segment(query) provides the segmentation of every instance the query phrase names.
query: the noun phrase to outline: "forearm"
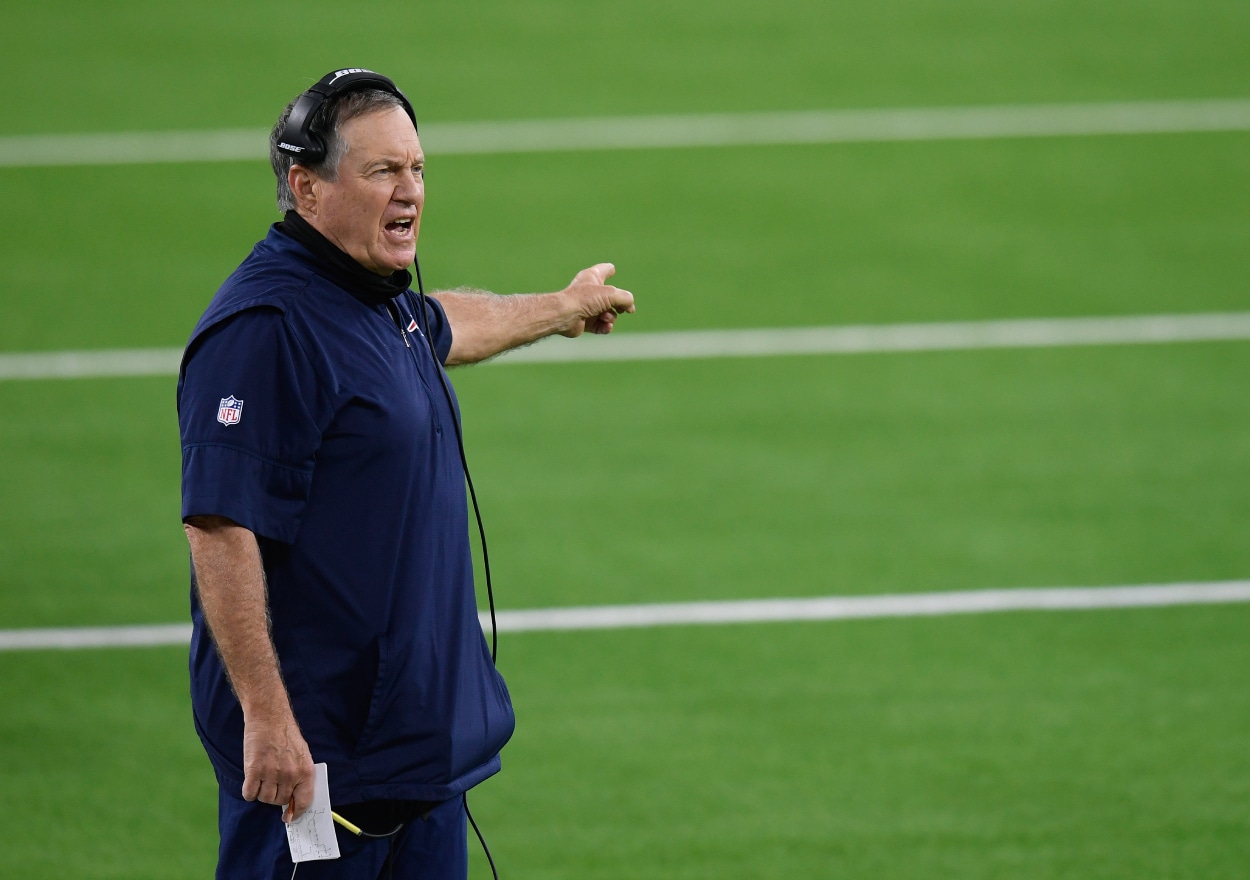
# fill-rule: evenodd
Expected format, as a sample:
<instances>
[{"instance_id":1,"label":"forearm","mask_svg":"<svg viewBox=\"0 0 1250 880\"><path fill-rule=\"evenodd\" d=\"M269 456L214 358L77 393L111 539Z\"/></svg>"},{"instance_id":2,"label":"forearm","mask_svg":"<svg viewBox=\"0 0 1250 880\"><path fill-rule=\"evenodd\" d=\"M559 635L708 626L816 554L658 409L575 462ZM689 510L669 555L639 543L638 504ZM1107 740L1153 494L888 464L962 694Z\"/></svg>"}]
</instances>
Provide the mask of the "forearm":
<instances>
[{"instance_id":1,"label":"forearm","mask_svg":"<svg viewBox=\"0 0 1250 880\"><path fill-rule=\"evenodd\" d=\"M605 283L616 271L611 263L602 263L580 271L566 289L554 293L498 295L475 291L448 291L434 294L442 305L452 331L452 344L446 362L449 366L479 362L495 355L557 333L567 337L576 337L584 332L603 334L611 332L617 315L634 311L633 294Z\"/></svg>"},{"instance_id":2,"label":"forearm","mask_svg":"<svg viewBox=\"0 0 1250 880\"><path fill-rule=\"evenodd\" d=\"M561 293L499 295L478 291L457 290L433 293L442 306L452 327L453 343L447 362L448 366L475 363L565 330L574 314Z\"/></svg>"},{"instance_id":3,"label":"forearm","mask_svg":"<svg viewBox=\"0 0 1250 880\"><path fill-rule=\"evenodd\" d=\"M200 604L222 660L246 717L292 716L270 632L265 582L258 544L250 530L220 518L203 517L191 519L185 526L192 553Z\"/></svg>"},{"instance_id":4,"label":"forearm","mask_svg":"<svg viewBox=\"0 0 1250 880\"><path fill-rule=\"evenodd\" d=\"M244 778L241 795L245 799L284 807L283 821L298 819L312 802L313 764L309 749L296 721L284 683L270 633L266 588L259 548L253 532L221 517L195 517L184 523L193 558L200 605L244 714L243 759Z\"/></svg>"}]
</instances>

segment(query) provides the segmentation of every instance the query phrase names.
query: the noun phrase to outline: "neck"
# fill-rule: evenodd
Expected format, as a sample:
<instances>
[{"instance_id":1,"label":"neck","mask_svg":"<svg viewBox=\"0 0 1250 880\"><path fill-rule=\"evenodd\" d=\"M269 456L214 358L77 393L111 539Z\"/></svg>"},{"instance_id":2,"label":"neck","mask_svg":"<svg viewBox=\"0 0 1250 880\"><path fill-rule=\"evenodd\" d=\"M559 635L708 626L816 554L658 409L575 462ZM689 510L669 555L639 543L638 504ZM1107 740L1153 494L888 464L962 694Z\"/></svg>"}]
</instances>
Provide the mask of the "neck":
<instances>
[{"instance_id":1,"label":"neck","mask_svg":"<svg viewBox=\"0 0 1250 880\"><path fill-rule=\"evenodd\" d=\"M274 228L304 246L313 256L318 273L366 304L375 305L387 302L410 287L412 276L407 270L399 270L388 276L379 275L366 268L332 242L296 210L290 210Z\"/></svg>"}]
</instances>

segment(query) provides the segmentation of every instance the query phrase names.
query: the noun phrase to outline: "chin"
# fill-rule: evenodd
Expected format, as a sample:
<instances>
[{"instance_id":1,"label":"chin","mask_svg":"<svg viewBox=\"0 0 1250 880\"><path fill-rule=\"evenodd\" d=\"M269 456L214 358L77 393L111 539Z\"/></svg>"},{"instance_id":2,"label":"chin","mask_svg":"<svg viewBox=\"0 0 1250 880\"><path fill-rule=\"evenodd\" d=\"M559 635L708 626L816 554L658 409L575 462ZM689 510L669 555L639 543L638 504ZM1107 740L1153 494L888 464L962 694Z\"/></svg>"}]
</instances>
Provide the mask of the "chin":
<instances>
[{"instance_id":1,"label":"chin","mask_svg":"<svg viewBox=\"0 0 1250 880\"><path fill-rule=\"evenodd\" d=\"M387 263L388 271L393 272L403 270L411 266L415 259L415 247L412 252L401 255L393 255Z\"/></svg>"}]
</instances>

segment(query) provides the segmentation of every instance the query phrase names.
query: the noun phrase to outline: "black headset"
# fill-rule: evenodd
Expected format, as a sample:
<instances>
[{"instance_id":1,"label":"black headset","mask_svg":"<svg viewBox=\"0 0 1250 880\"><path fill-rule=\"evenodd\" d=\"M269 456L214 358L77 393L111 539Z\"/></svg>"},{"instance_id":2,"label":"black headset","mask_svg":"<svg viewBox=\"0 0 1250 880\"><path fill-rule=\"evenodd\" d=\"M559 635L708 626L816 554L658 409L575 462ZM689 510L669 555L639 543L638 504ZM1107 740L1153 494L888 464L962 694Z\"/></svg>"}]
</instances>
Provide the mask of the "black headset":
<instances>
[{"instance_id":1,"label":"black headset","mask_svg":"<svg viewBox=\"0 0 1250 880\"><path fill-rule=\"evenodd\" d=\"M412 105L390 78L369 70L358 68L348 68L330 72L298 98L278 138L277 148L305 165L316 165L325 158L326 148L323 138L311 130L313 121L319 109L330 99L348 92L366 89L376 89L393 95L399 99L416 129L417 122Z\"/></svg>"}]
</instances>

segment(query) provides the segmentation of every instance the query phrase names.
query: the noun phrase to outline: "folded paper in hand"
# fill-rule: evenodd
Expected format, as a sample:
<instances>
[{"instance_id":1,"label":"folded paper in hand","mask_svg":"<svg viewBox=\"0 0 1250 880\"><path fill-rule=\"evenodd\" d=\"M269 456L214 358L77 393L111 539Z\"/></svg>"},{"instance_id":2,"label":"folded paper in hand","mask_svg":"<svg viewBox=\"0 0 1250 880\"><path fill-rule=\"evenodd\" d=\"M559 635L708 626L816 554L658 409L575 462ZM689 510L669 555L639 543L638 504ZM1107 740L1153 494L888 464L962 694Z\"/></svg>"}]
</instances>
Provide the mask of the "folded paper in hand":
<instances>
[{"instance_id":1,"label":"folded paper in hand","mask_svg":"<svg viewBox=\"0 0 1250 880\"><path fill-rule=\"evenodd\" d=\"M292 861L296 863L315 860L336 859L340 857L340 853L332 816L329 796L327 766L325 762L314 765L314 798L308 810L295 822L287 823L286 828Z\"/></svg>"}]
</instances>

